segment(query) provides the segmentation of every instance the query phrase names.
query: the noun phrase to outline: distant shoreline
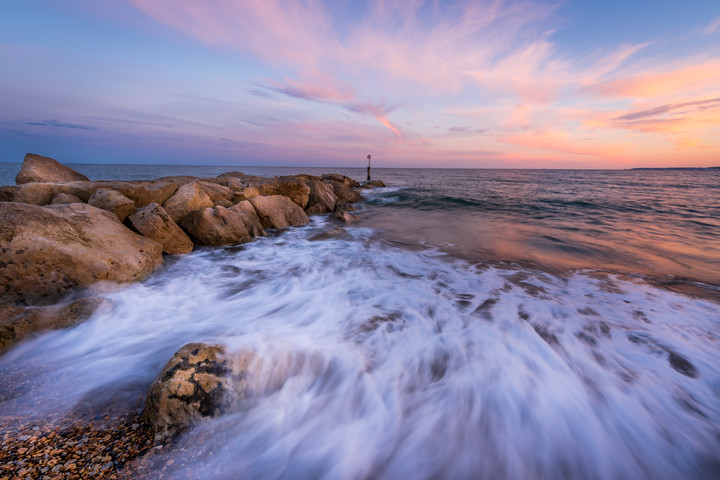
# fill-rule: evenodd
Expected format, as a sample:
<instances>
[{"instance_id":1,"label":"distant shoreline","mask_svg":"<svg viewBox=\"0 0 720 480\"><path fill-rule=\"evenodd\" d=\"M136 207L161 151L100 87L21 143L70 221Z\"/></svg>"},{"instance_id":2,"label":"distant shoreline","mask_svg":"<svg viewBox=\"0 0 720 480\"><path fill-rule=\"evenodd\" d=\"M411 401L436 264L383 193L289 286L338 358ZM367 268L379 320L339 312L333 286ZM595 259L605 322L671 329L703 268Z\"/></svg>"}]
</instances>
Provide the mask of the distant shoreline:
<instances>
[{"instance_id":1,"label":"distant shoreline","mask_svg":"<svg viewBox=\"0 0 720 480\"><path fill-rule=\"evenodd\" d=\"M716 166L712 167L638 167L627 169L630 170L720 170L720 166Z\"/></svg>"}]
</instances>

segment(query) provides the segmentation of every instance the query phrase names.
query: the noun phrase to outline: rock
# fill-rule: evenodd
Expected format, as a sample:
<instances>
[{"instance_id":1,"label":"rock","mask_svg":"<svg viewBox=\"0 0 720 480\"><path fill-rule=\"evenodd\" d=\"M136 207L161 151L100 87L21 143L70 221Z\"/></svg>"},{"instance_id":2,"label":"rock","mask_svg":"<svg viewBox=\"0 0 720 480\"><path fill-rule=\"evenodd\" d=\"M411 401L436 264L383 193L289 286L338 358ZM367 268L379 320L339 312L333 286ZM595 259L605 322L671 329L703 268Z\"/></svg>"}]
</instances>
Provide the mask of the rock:
<instances>
[{"instance_id":1,"label":"rock","mask_svg":"<svg viewBox=\"0 0 720 480\"><path fill-rule=\"evenodd\" d=\"M67 304L39 307L24 307L0 306L0 353L30 336L34 333L46 330L58 329L70 327L88 320L98 311L109 311L113 305L113 301L100 297L86 297Z\"/></svg>"},{"instance_id":2,"label":"rock","mask_svg":"<svg viewBox=\"0 0 720 480\"><path fill-rule=\"evenodd\" d=\"M280 195L273 195L271 196L260 196L252 198L249 201L255 209L263 227L266 228L284 228L290 226L297 226L305 224L310 220L302 209L288 198Z\"/></svg>"},{"instance_id":3,"label":"rock","mask_svg":"<svg viewBox=\"0 0 720 480\"><path fill-rule=\"evenodd\" d=\"M40 206L49 204L53 197L53 185L48 183L26 183L18 186L13 201L15 202L31 204Z\"/></svg>"},{"instance_id":4,"label":"rock","mask_svg":"<svg viewBox=\"0 0 720 480\"><path fill-rule=\"evenodd\" d=\"M356 203L360 202L364 200L362 196L351 188L342 183L330 180L324 180L324 183L330 185L337 199L337 203Z\"/></svg>"},{"instance_id":5,"label":"rock","mask_svg":"<svg viewBox=\"0 0 720 480\"><path fill-rule=\"evenodd\" d=\"M36 182L61 183L76 181L88 181L89 179L85 176L51 158L28 153L26 155L22 166L16 177L16 184L22 184Z\"/></svg>"},{"instance_id":6,"label":"rock","mask_svg":"<svg viewBox=\"0 0 720 480\"><path fill-rule=\"evenodd\" d=\"M326 180L341 183L349 187L358 187L359 183L353 179L344 175L332 173L328 173L330 174L325 174L321 176L321 180L326 181Z\"/></svg>"},{"instance_id":7,"label":"rock","mask_svg":"<svg viewBox=\"0 0 720 480\"><path fill-rule=\"evenodd\" d=\"M127 197L134 201L136 208L140 208L153 203L162 204L168 199L175 194L178 189L178 184L173 182L157 181L140 181L136 182L124 181L108 182L108 188L115 189Z\"/></svg>"},{"instance_id":8,"label":"rock","mask_svg":"<svg viewBox=\"0 0 720 480\"><path fill-rule=\"evenodd\" d=\"M231 172L226 172L217 176L216 178L227 181L230 178L241 177L245 177L245 174L241 172L233 171L229 171Z\"/></svg>"},{"instance_id":9,"label":"rock","mask_svg":"<svg viewBox=\"0 0 720 480\"><path fill-rule=\"evenodd\" d=\"M387 186L380 180L371 180L360 186L360 188L370 189L373 188L384 188Z\"/></svg>"},{"instance_id":10,"label":"rock","mask_svg":"<svg viewBox=\"0 0 720 480\"><path fill-rule=\"evenodd\" d=\"M58 204L84 203L76 196L71 194L63 193L56 193L50 203L54 205Z\"/></svg>"},{"instance_id":11,"label":"rock","mask_svg":"<svg viewBox=\"0 0 720 480\"><path fill-rule=\"evenodd\" d=\"M321 180L321 177L312 175L304 174L297 174L293 176L307 183L307 181L312 180Z\"/></svg>"},{"instance_id":12,"label":"rock","mask_svg":"<svg viewBox=\"0 0 720 480\"><path fill-rule=\"evenodd\" d=\"M308 204L305 210L308 215L319 214L331 212L335 209L337 198L334 193L332 187L318 180L314 180L310 179L305 181L310 189L308 200Z\"/></svg>"},{"instance_id":13,"label":"rock","mask_svg":"<svg viewBox=\"0 0 720 480\"><path fill-rule=\"evenodd\" d=\"M0 202L0 303L45 304L54 302L76 287L85 287L102 280L123 283L142 279L162 263L162 247L159 243L135 233L124 226L114 214L85 204L53 205L44 207L10 202Z\"/></svg>"},{"instance_id":14,"label":"rock","mask_svg":"<svg viewBox=\"0 0 720 480\"><path fill-rule=\"evenodd\" d=\"M190 239L170 217L161 206L156 203L151 203L130 215L129 219L132 224L140 233L158 242L162 245L164 252L170 254L183 254L190 253L193 249L193 243Z\"/></svg>"},{"instance_id":15,"label":"rock","mask_svg":"<svg viewBox=\"0 0 720 480\"><path fill-rule=\"evenodd\" d=\"M344 239L349 237L349 233L345 229L341 227L337 227L329 230L318 233L309 238L310 241L318 241L331 240Z\"/></svg>"},{"instance_id":16,"label":"rock","mask_svg":"<svg viewBox=\"0 0 720 480\"><path fill-rule=\"evenodd\" d=\"M338 210L330 215L331 219L339 221L346 223L351 223L355 222L359 219L357 215L348 212L344 210Z\"/></svg>"},{"instance_id":17,"label":"rock","mask_svg":"<svg viewBox=\"0 0 720 480\"><path fill-rule=\"evenodd\" d=\"M202 180L197 182L202 190L206 193L215 206L219 206L228 207L234 204L233 200L234 198L234 192L226 186L216 183Z\"/></svg>"},{"instance_id":18,"label":"rock","mask_svg":"<svg viewBox=\"0 0 720 480\"><path fill-rule=\"evenodd\" d=\"M265 231L254 207L248 200L244 200L228 208L242 216L245 226L250 234L254 237L263 236L267 235Z\"/></svg>"},{"instance_id":19,"label":"rock","mask_svg":"<svg viewBox=\"0 0 720 480\"><path fill-rule=\"evenodd\" d=\"M287 177L276 177L272 179L261 179L253 180L248 183L248 187L253 187L257 189L260 196L266 196L281 195L289 198L302 209L306 207L308 203L308 197L310 193L310 189L301 179L285 176Z\"/></svg>"},{"instance_id":20,"label":"rock","mask_svg":"<svg viewBox=\"0 0 720 480\"><path fill-rule=\"evenodd\" d=\"M159 436L169 436L208 417L214 417L241 408L244 400L251 396L250 383L252 372L257 362L257 355L248 349L234 355L229 355L224 346L198 343L191 343L184 346L174 354L150 387L145 403L143 418Z\"/></svg>"},{"instance_id":21,"label":"rock","mask_svg":"<svg viewBox=\"0 0 720 480\"><path fill-rule=\"evenodd\" d=\"M209 207L191 212L182 218L180 225L187 231L194 241L200 244L217 246L250 242L253 237L264 234L262 228L257 226L259 222L253 211L252 217L243 210L218 206L213 208Z\"/></svg>"},{"instance_id":22,"label":"rock","mask_svg":"<svg viewBox=\"0 0 720 480\"><path fill-rule=\"evenodd\" d=\"M165 202L163 206L168 215L178 224L184 216L191 212L207 208L211 208L215 205L207 194L197 182L191 182L179 188L176 193Z\"/></svg>"},{"instance_id":23,"label":"rock","mask_svg":"<svg viewBox=\"0 0 720 480\"><path fill-rule=\"evenodd\" d=\"M121 222L136 210L135 202L116 190L101 188L96 190L94 194L89 198L87 203L92 206L108 211L116 215Z\"/></svg>"},{"instance_id":24,"label":"rock","mask_svg":"<svg viewBox=\"0 0 720 480\"><path fill-rule=\"evenodd\" d=\"M182 175L176 176L167 176L156 179L158 181L163 181L167 182L176 183L179 187L196 180L198 180L198 177Z\"/></svg>"},{"instance_id":25,"label":"rock","mask_svg":"<svg viewBox=\"0 0 720 480\"><path fill-rule=\"evenodd\" d=\"M0 186L0 201L5 202L13 202L18 191L20 187L17 185L12 185L8 186Z\"/></svg>"}]
</instances>

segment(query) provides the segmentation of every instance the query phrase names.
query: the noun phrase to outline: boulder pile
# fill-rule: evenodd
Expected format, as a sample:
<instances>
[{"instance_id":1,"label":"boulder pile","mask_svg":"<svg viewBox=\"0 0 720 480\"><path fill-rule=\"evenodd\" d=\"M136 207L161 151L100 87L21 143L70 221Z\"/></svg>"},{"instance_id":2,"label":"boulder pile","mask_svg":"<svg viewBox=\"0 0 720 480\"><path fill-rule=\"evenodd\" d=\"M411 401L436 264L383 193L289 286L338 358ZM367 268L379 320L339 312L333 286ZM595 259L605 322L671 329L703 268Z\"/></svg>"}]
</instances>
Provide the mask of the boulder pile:
<instances>
[{"instance_id":1,"label":"boulder pile","mask_svg":"<svg viewBox=\"0 0 720 480\"><path fill-rule=\"evenodd\" d=\"M79 299L81 291L100 282L127 283L143 279L163 263L163 254L187 254L197 245L217 246L244 243L266 234L266 230L299 226L309 222L308 215L330 214L333 219L348 223L358 218L347 212L352 204L364 199L355 189L384 186L380 181L362 185L345 175L329 174L321 176L301 175L266 178L231 171L210 179L185 176L165 177L148 181L94 181L49 157L27 154L22 167L16 177L16 185L0 186L0 331L5 331L2 349L24 336L16 332L68 326L60 307L43 310L42 321L20 322L23 318L38 318L39 308ZM24 314L22 308L35 309Z\"/></svg>"}]
</instances>

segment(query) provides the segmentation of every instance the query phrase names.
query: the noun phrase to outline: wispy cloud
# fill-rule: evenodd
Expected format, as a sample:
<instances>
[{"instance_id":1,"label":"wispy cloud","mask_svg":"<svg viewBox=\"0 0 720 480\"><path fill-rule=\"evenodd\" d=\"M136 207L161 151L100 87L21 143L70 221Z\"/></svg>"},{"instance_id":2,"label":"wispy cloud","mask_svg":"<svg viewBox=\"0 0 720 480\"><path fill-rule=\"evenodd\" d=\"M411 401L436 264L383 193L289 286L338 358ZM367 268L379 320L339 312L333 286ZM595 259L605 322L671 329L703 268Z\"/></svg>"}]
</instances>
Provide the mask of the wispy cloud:
<instances>
[{"instance_id":1,"label":"wispy cloud","mask_svg":"<svg viewBox=\"0 0 720 480\"><path fill-rule=\"evenodd\" d=\"M61 128L76 129L92 131L97 130L97 127L90 126L56 121L58 120L43 120L45 121L25 122L26 125L37 126L45 126L57 128Z\"/></svg>"},{"instance_id":2,"label":"wispy cloud","mask_svg":"<svg viewBox=\"0 0 720 480\"><path fill-rule=\"evenodd\" d=\"M705 35L711 35L719 31L720 31L720 16L718 16L713 19L708 25L701 30L701 33Z\"/></svg>"}]
</instances>

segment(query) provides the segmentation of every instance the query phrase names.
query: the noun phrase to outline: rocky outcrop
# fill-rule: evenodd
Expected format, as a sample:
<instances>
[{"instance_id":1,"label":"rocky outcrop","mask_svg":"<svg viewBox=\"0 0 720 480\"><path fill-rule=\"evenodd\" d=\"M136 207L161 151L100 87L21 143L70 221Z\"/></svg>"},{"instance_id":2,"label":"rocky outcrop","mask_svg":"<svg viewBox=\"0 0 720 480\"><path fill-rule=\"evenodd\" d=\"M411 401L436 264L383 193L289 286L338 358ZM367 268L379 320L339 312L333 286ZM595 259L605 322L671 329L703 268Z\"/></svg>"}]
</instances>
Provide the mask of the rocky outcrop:
<instances>
[{"instance_id":1,"label":"rocky outcrop","mask_svg":"<svg viewBox=\"0 0 720 480\"><path fill-rule=\"evenodd\" d=\"M142 279L162 263L162 246L153 240L134 233L122 224L114 214L85 204L54 205L42 207L18 203L0 202L0 303L35 304L47 304L57 301L76 287L85 287L102 280L123 283Z\"/></svg>"},{"instance_id":2,"label":"rocky outcrop","mask_svg":"<svg viewBox=\"0 0 720 480\"><path fill-rule=\"evenodd\" d=\"M170 254L185 254L190 253L193 249L193 243L190 239L170 217L161 206L156 203L152 203L140 209L139 209L129 216L129 220L135 229L145 236L159 242L162 246L164 252Z\"/></svg>"},{"instance_id":3,"label":"rocky outcrop","mask_svg":"<svg viewBox=\"0 0 720 480\"><path fill-rule=\"evenodd\" d=\"M21 307L0 305L0 354L14 345L38 332L49 330L71 327L90 319L96 312L109 311L113 304L110 300L100 297L87 297L65 304L41 307Z\"/></svg>"},{"instance_id":4,"label":"rocky outcrop","mask_svg":"<svg viewBox=\"0 0 720 480\"><path fill-rule=\"evenodd\" d=\"M353 179L347 176L339 174L333 173L328 173L330 174L325 174L321 176L321 180L335 182L340 183L346 186L354 188L359 187L359 183Z\"/></svg>"},{"instance_id":5,"label":"rocky outcrop","mask_svg":"<svg viewBox=\"0 0 720 480\"><path fill-rule=\"evenodd\" d=\"M310 192L310 188L301 180L295 177L277 177L270 179L259 179L250 181L247 186L256 188L260 196L268 196L281 195L289 198L303 210L308 204L308 199Z\"/></svg>"},{"instance_id":6,"label":"rocky outcrop","mask_svg":"<svg viewBox=\"0 0 720 480\"><path fill-rule=\"evenodd\" d=\"M248 349L233 355L227 354L225 346L196 343L190 343L179 349L165 366L151 386L146 399L143 417L159 436L171 435L208 417L214 417L242 407L243 401L251 396L250 382L255 365L259 363L256 354Z\"/></svg>"},{"instance_id":7,"label":"rocky outcrop","mask_svg":"<svg viewBox=\"0 0 720 480\"><path fill-rule=\"evenodd\" d=\"M135 202L116 190L101 188L96 190L94 194L89 198L87 203L92 206L108 211L116 215L121 222L136 210Z\"/></svg>"},{"instance_id":8,"label":"rocky outcrop","mask_svg":"<svg viewBox=\"0 0 720 480\"><path fill-rule=\"evenodd\" d=\"M335 209L337 198L334 193L332 187L318 180L309 179L304 181L310 189L308 200L308 204L305 210L308 215L320 214L332 212Z\"/></svg>"},{"instance_id":9,"label":"rocky outcrop","mask_svg":"<svg viewBox=\"0 0 720 480\"><path fill-rule=\"evenodd\" d=\"M337 204L344 204L357 203L363 201L363 197L358 193L350 187L342 183L336 181L328 180L323 180L326 184L330 185L337 199Z\"/></svg>"},{"instance_id":10,"label":"rocky outcrop","mask_svg":"<svg viewBox=\"0 0 720 480\"><path fill-rule=\"evenodd\" d=\"M62 164L51 158L28 153L25 157L23 164L15 179L17 184L22 184L34 182L62 183L76 181L88 181L89 179L84 175Z\"/></svg>"},{"instance_id":11,"label":"rocky outcrop","mask_svg":"<svg viewBox=\"0 0 720 480\"><path fill-rule=\"evenodd\" d=\"M191 212L207 208L212 208L214 204L208 195L197 182L191 182L179 188L163 205L163 206L168 215L178 224L184 216Z\"/></svg>"},{"instance_id":12,"label":"rocky outcrop","mask_svg":"<svg viewBox=\"0 0 720 480\"><path fill-rule=\"evenodd\" d=\"M384 188L387 186L380 180L372 180L365 183L358 188L362 188L365 189L380 188Z\"/></svg>"},{"instance_id":13,"label":"rocky outcrop","mask_svg":"<svg viewBox=\"0 0 720 480\"><path fill-rule=\"evenodd\" d=\"M186 230L196 243L216 246L245 243L252 240L255 236L264 235L264 231L259 225L259 221L253 210L252 214L239 207L226 208L219 206L212 208L206 208L188 213L181 221L181 226Z\"/></svg>"},{"instance_id":14,"label":"rocky outcrop","mask_svg":"<svg viewBox=\"0 0 720 480\"><path fill-rule=\"evenodd\" d=\"M288 198L280 195L274 195L270 196L260 196L252 198L249 201L255 209L262 225L265 228L285 228L291 226L298 226L307 223L309 220L306 214L302 209Z\"/></svg>"}]
</instances>

